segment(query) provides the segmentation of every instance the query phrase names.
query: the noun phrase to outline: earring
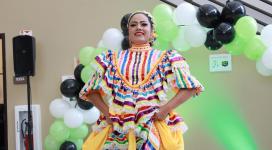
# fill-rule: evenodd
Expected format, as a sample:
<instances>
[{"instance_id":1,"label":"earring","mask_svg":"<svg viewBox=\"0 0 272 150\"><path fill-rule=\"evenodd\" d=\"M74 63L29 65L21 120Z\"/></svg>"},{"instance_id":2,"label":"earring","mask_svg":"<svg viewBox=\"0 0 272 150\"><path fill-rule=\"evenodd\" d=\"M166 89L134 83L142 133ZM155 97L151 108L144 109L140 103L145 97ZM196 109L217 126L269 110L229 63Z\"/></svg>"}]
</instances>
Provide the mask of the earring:
<instances>
[{"instance_id":1,"label":"earring","mask_svg":"<svg viewBox=\"0 0 272 150\"><path fill-rule=\"evenodd\" d=\"M155 32L153 32L150 39L149 38L149 42L153 43L156 39L157 36Z\"/></svg>"},{"instance_id":2,"label":"earring","mask_svg":"<svg viewBox=\"0 0 272 150\"><path fill-rule=\"evenodd\" d=\"M154 41L154 38L152 37L151 36L148 40L149 43Z\"/></svg>"}]
</instances>

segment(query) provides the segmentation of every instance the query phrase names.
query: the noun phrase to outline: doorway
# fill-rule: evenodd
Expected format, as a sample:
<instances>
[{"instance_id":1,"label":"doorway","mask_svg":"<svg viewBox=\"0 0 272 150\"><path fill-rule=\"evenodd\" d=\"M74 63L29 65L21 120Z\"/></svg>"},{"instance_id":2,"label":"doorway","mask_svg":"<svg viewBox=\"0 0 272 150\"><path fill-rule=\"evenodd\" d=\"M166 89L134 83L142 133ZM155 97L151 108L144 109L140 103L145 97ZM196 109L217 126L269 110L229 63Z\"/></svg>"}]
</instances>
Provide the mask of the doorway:
<instances>
[{"instance_id":1,"label":"doorway","mask_svg":"<svg viewBox=\"0 0 272 150\"><path fill-rule=\"evenodd\" d=\"M7 98L6 75L6 67L5 48L5 35L4 33L0 33L0 72L0 131L0 150L8 150L8 141L7 130L8 132L7 125L7 121L8 123L7 116Z\"/></svg>"}]
</instances>

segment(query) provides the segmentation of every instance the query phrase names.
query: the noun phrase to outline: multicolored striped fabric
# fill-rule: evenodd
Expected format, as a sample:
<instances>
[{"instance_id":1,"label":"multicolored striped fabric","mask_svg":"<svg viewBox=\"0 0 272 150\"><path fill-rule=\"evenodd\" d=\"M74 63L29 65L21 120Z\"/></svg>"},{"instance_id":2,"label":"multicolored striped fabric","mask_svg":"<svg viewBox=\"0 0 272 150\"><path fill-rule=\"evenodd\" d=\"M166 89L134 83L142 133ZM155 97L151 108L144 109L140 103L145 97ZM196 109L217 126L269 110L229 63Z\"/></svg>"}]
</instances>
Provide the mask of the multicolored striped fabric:
<instances>
[{"instance_id":1,"label":"multicolored striped fabric","mask_svg":"<svg viewBox=\"0 0 272 150\"><path fill-rule=\"evenodd\" d=\"M100 90L107 95L104 98L108 100L110 112L110 118L113 123L113 130L109 135L104 145L104 149L127 149L129 141L126 135L132 130L133 130L136 136L137 149L158 149L160 146L160 139L158 131L154 127L152 117L158 110L159 106L164 105L167 101L167 91L188 88L193 88L197 89L198 93L204 90L203 86L199 82L195 77L190 74L189 67L184 58L175 50L161 51L154 49L137 51L129 49L116 52L111 50L109 50L95 58L97 63L95 66L96 71L80 92L80 98L87 100L86 97L92 90ZM175 113L171 113L166 119L165 122L172 131L176 131L179 130L184 133L187 128L182 118ZM108 125L105 118L102 114L93 127L93 131L97 132L102 130Z\"/></svg>"},{"instance_id":2,"label":"multicolored striped fabric","mask_svg":"<svg viewBox=\"0 0 272 150\"><path fill-rule=\"evenodd\" d=\"M162 51L158 51L153 49L153 50L141 52L142 51L128 51L130 50L123 51L119 51L117 55L117 67L118 65L121 70L121 73L132 85L137 84L145 79L145 78L151 70L154 65L156 64L156 61L157 59L158 61L162 54Z\"/></svg>"}]
</instances>

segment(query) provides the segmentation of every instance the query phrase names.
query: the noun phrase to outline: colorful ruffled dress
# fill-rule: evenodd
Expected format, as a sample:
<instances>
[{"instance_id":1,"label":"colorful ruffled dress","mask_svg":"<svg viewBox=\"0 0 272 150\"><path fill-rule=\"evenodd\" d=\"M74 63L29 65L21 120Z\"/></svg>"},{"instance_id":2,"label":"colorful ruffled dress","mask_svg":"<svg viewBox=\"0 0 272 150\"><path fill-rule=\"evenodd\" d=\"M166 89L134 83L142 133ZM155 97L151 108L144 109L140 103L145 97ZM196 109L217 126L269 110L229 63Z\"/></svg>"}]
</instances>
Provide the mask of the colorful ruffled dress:
<instances>
[{"instance_id":1,"label":"colorful ruffled dress","mask_svg":"<svg viewBox=\"0 0 272 150\"><path fill-rule=\"evenodd\" d=\"M107 124L105 116L101 115L97 121L93 126L91 135L88 137L83 145L83 150L97 150L101 149L118 150L139 150L159 149L180 150L184 149L182 134L186 131L187 127L182 119L178 114L171 112L164 121L156 121L152 120L152 116L158 111L159 106L166 104L168 100L167 95L168 90L188 89L196 88L198 94L204 89L198 80L190 74L189 67L184 58L175 50L160 51L152 48L147 44L142 46L134 46L127 50L114 51L110 50L95 57L96 61L95 67L96 71L80 92L80 98L87 100L87 96L94 90L99 90L101 94L108 101L110 118L113 123L111 126Z\"/></svg>"}]
</instances>

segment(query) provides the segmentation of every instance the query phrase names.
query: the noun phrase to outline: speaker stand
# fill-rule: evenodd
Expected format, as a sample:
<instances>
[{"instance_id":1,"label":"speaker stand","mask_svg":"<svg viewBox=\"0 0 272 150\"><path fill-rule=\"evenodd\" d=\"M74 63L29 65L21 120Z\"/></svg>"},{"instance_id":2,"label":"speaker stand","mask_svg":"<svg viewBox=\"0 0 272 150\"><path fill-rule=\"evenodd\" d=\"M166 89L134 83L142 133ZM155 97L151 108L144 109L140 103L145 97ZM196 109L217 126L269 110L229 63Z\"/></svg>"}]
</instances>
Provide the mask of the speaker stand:
<instances>
[{"instance_id":1,"label":"speaker stand","mask_svg":"<svg viewBox=\"0 0 272 150\"><path fill-rule=\"evenodd\" d=\"M27 75L27 93L28 109L28 120L27 124L28 128L28 132L27 130L28 135L25 140L29 141L25 143L26 148L28 145L29 150L33 150L33 123L32 118L31 103L32 103L31 100L31 94L30 79L29 75Z\"/></svg>"}]
</instances>

